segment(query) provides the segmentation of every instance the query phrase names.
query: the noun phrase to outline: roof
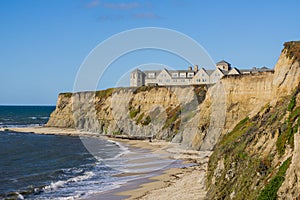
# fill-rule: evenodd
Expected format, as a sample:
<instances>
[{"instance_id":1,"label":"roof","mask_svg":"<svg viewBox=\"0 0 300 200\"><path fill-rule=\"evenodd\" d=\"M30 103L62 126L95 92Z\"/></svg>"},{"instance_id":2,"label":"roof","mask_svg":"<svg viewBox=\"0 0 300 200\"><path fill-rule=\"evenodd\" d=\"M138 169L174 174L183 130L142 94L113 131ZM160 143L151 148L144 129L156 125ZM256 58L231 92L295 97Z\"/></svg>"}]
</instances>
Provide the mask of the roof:
<instances>
[{"instance_id":1,"label":"roof","mask_svg":"<svg viewBox=\"0 0 300 200\"><path fill-rule=\"evenodd\" d=\"M222 60L218 62L217 61L216 65L221 64L226 64L230 65L230 63L226 62L228 61Z\"/></svg>"},{"instance_id":2,"label":"roof","mask_svg":"<svg viewBox=\"0 0 300 200\"><path fill-rule=\"evenodd\" d=\"M208 75L210 76L215 70L205 70Z\"/></svg>"},{"instance_id":3,"label":"roof","mask_svg":"<svg viewBox=\"0 0 300 200\"><path fill-rule=\"evenodd\" d=\"M235 67L233 67L229 72L233 70L236 70L240 75L241 73L241 71Z\"/></svg>"},{"instance_id":4,"label":"roof","mask_svg":"<svg viewBox=\"0 0 300 200\"><path fill-rule=\"evenodd\" d=\"M131 73L136 72L137 72L146 73L141 70L137 68L136 69L131 72Z\"/></svg>"}]
</instances>

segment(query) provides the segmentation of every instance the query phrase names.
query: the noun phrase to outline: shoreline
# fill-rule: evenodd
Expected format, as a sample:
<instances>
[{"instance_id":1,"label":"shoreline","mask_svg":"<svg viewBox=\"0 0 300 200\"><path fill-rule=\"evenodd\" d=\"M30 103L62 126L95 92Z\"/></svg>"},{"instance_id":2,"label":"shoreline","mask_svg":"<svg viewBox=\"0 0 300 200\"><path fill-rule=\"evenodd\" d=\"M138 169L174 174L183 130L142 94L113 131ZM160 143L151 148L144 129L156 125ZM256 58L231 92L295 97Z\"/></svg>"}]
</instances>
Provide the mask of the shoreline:
<instances>
[{"instance_id":1,"label":"shoreline","mask_svg":"<svg viewBox=\"0 0 300 200\"><path fill-rule=\"evenodd\" d=\"M79 131L75 129L69 128L43 127L18 127L14 128L6 128L9 130L17 132L26 132L38 134L49 134L71 136L84 136L101 138L124 144L134 148L148 149L151 153L166 154L175 160L182 160L186 164L190 164L190 166L181 167L177 166L170 166L170 168L158 170L149 177L142 178L138 180L130 181L113 190L96 193L85 198L80 198L82 199L89 200L102 198L109 199L140 199L147 200L170 199L204 199L206 194L205 185L205 176L207 167L208 159L211 153L210 151L203 152L192 150L187 150L178 144L157 140L150 142L146 140L132 140L109 137L85 131Z\"/></svg>"}]
</instances>

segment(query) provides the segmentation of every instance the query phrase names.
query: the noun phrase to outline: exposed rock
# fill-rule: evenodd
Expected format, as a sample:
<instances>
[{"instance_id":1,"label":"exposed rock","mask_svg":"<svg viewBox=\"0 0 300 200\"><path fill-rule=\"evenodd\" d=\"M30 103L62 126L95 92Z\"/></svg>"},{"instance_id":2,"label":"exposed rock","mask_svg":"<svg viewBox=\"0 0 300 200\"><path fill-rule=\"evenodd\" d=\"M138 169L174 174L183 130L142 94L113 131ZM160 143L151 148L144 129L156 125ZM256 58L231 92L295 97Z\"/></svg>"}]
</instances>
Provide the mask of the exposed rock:
<instances>
[{"instance_id":1,"label":"exposed rock","mask_svg":"<svg viewBox=\"0 0 300 200\"><path fill-rule=\"evenodd\" d=\"M227 94L227 106L226 123L223 131L229 130L227 134L222 135L211 156L208 167L207 185L209 189L207 196L208 199L295 199L299 198L300 191L299 144L300 137L299 133L300 117L300 69L299 65L300 51L300 43L294 43L292 42L284 48L275 67L275 73L262 73L255 76L236 76L234 82L232 77L228 77L221 80L226 88ZM221 165L224 156L224 166ZM239 123L233 122L240 119Z\"/></svg>"},{"instance_id":2,"label":"exposed rock","mask_svg":"<svg viewBox=\"0 0 300 200\"><path fill-rule=\"evenodd\" d=\"M209 88L192 86L126 88L112 89L96 92L82 92L73 94L67 93L59 95L56 110L52 113L47 126L66 127L74 127L87 131L98 132L102 134L121 134L151 136L162 139L172 140L174 142L179 142L194 149L211 150L217 142L220 135L228 133L237 123L248 115L253 116L265 105L272 100L277 99L281 96L289 94L296 83L299 82L299 62L293 62L292 58L287 58L287 50L283 50L281 55L275 68L275 75L271 72L266 72L253 75L229 76L225 77L217 84Z\"/></svg>"},{"instance_id":3,"label":"exposed rock","mask_svg":"<svg viewBox=\"0 0 300 200\"><path fill-rule=\"evenodd\" d=\"M287 200L292 199L296 199L300 194L300 163L300 130L297 131L299 132L294 135L294 148L291 165L290 166L286 173L286 178L282 185L277 194L279 199L285 199Z\"/></svg>"}]
</instances>

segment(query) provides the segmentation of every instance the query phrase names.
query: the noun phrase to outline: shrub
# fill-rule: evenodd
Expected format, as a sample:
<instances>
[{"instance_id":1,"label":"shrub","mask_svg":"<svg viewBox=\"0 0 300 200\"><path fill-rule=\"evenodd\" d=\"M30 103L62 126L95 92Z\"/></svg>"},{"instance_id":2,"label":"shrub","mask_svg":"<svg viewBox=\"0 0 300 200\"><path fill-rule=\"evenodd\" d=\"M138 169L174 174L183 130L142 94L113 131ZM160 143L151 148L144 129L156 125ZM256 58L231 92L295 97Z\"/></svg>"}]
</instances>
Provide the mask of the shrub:
<instances>
[{"instance_id":1,"label":"shrub","mask_svg":"<svg viewBox=\"0 0 300 200\"><path fill-rule=\"evenodd\" d=\"M143 118L144 117L144 113L141 113L136 122L136 124L139 124Z\"/></svg>"},{"instance_id":2,"label":"shrub","mask_svg":"<svg viewBox=\"0 0 300 200\"><path fill-rule=\"evenodd\" d=\"M131 119L135 118L140 111L140 107L139 107L136 109L132 108L129 113L129 115Z\"/></svg>"},{"instance_id":3,"label":"shrub","mask_svg":"<svg viewBox=\"0 0 300 200\"><path fill-rule=\"evenodd\" d=\"M73 93L69 92L65 92L67 93L61 93L61 95L65 96L63 97L68 97L68 98L72 97Z\"/></svg>"},{"instance_id":4,"label":"shrub","mask_svg":"<svg viewBox=\"0 0 300 200\"><path fill-rule=\"evenodd\" d=\"M102 98L106 98L112 95L112 94L114 90L114 88L109 88L105 90L96 91L96 94L95 92L96 97L98 97L102 99Z\"/></svg>"},{"instance_id":5,"label":"shrub","mask_svg":"<svg viewBox=\"0 0 300 200\"><path fill-rule=\"evenodd\" d=\"M142 121L142 125L147 125L151 123L151 119L150 116L148 116L145 118L146 119Z\"/></svg>"},{"instance_id":6,"label":"shrub","mask_svg":"<svg viewBox=\"0 0 300 200\"><path fill-rule=\"evenodd\" d=\"M291 157L290 157L280 166L278 172L275 177L270 180L270 181L261 192L258 197L257 199L260 200L276 200L277 198L277 192L281 185L285 179L285 174L291 162Z\"/></svg>"},{"instance_id":7,"label":"shrub","mask_svg":"<svg viewBox=\"0 0 300 200\"><path fill-rule=\"evenodd\" d=\"M122 132L119 130L115 131L114 130L113 135L122 135Z\"/></svg>"},{"instance_id":8,"label":"shrub","mask_svg":"<svg viewBox=\"0 0 300 200\"><path fill-rule=\"evenodd\" d=\"M294 95L291 99L289 104L288 107L288 111L292 111L295 105L296 101L296 96Z\"/></svg>"}]
</instances>

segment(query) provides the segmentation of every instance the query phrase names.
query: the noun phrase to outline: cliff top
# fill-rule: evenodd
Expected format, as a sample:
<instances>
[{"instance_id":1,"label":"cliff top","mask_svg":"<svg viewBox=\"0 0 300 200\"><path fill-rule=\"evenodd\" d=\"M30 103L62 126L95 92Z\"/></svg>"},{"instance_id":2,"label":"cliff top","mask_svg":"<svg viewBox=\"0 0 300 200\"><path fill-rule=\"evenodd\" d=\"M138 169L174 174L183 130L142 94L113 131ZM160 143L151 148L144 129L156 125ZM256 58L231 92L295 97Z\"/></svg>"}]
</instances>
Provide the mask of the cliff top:
<instances>
[{"instance_id":1,"label":"cliff top","mask_svg":"<svg viewBox=\"0 0 300 200\"><path fill-rule=\"evenodd\" d=\"M294 59L299 61L300 59L300 41L288 41L290 42L285 42L284 45L284 49L282 50L286 50L287 54L287 55L289 58L293 58L294 56Z\"/></svg>"}]
</instances>

